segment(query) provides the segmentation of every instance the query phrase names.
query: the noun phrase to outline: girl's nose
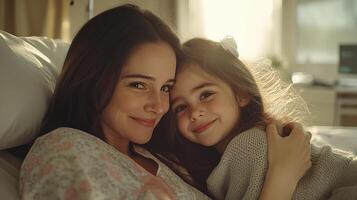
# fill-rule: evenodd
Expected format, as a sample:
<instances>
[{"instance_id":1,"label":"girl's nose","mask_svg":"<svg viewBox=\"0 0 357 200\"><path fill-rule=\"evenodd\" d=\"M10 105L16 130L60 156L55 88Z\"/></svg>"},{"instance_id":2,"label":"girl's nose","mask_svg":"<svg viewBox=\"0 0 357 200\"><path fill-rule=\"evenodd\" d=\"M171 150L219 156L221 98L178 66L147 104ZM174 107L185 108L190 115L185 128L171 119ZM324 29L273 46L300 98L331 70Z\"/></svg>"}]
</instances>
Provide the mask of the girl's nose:
<instances>
[{"instance_id":1,"label":"girl's nose","mask_svg":"<svg viewBox=\"0 0 357 200\"><path fill-rule=\"evenodd\" d=\"M204 110L203 112L202 108L198 107L197 108L191 109L190 118L191 121L194 121L204 116Z\"/></svg>"}]
</instances>

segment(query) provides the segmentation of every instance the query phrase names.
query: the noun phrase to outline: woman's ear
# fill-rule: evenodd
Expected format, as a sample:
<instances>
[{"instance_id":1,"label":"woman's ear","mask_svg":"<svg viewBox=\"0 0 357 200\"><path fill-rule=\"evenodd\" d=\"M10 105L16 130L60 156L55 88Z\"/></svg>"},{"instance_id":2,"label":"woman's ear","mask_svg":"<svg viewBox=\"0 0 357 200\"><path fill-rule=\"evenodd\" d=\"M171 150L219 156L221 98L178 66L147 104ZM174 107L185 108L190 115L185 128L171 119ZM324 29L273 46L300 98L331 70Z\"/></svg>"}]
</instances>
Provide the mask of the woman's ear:
<instances>
[{"instance_id":1,"label":"woman's ear","mask_svg":"<svg viewBox=\"0 0 357 200\"><path fill-rule=\"evenodd\" d=\"M237 102L240 107L244 107L249 104L250 100L251 100L251 96L246 94L238 94L240 95L236 95Z\"/></svg>"}]
</instances>

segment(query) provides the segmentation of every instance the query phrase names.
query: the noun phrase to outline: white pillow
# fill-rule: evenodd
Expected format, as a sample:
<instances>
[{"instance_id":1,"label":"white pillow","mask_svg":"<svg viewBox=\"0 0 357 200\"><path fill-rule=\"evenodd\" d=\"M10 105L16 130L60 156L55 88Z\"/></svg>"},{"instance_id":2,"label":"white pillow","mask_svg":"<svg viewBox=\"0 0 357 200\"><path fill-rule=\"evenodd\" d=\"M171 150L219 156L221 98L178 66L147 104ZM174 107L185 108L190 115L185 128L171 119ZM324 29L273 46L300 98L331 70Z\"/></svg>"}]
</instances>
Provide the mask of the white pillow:
<instances>
[{"instance_id":1,"label":"white pillow","mask_svg":"<svg viewBox=\"0 0 357 200\"><path fill-rule=\"evenodd\" d=\"M56 80L61 70L63 62L69 46L69 44L63 41L50 39L43 37L18 37L0 30L0 149L4 149L13 147L28 143L35 137L39 130L40 125L49 103L49 99L53 92Z\"/></svg>"},{"instance_id":2,"label":"white pillow","mask_svg":"<svg viewBox=\"0 0 357 200\"><path fill-rule=\"evenodd\" d=\"M353 153L355 155L357 155L357 128L355 127L342 127L334 126L336 127L326 126L311 126L306 129L312 133L311 143L313 143L319 146L327 145L331 146L336 149Z\"/></svg>"}]
</instances>

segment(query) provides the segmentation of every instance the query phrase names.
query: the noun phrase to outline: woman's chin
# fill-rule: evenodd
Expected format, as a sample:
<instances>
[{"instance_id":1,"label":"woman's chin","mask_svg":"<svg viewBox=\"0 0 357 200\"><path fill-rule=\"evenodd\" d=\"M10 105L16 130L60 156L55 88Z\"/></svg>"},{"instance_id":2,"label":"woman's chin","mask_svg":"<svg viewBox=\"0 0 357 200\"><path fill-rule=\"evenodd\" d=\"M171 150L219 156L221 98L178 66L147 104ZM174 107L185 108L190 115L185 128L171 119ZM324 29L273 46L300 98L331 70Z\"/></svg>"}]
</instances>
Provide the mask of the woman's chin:
<instances>
[{"instance_id":1,"label":"woman's chin","mask_svg":"<svg viewBox=\"0 0 357 200\"><path fill-rule=\"evenodd\" d=\"M152 136L151 134L150 136L146 137L138 138L134 140L136 141L132 141L133 143L138 144L145 144L149 142Z\"/></svg>"}]
</instances>

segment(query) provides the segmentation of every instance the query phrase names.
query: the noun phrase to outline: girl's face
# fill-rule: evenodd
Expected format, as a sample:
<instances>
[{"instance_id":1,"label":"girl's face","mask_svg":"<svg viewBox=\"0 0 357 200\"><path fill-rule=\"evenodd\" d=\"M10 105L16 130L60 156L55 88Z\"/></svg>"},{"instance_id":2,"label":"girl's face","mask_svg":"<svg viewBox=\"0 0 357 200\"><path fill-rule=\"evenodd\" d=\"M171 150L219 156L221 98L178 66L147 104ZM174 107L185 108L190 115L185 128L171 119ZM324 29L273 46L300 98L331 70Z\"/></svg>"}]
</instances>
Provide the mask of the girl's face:
<instances>
[{"instance_id":1,"label":"girl's face","mask_svg":"<svg viewBox=\"0 0 357 200\"><path fill-rule=\"evenodd\" d=\"M139 144L143 144L149 141L152 135L154 129L162 117L169 109L169 93L174 83L176 64L176 58L174 50L168 44L161 42L155 43L146 43L137 47L129 57L125 65L124 65L111 100L104 110L102 117L102 128L106 139L108 143L120 148L121 144L131 142Z\"/></svg>"},{"instance_id":2,"label":"girl's face","mask_svg":"<svg viewBox=\"0 0 357 200\"><path fill-rule=\"evenodd\" d=\"M240 107L247 105L249 101L249 98L241 99L235 95L229 85L223 81L205 72L196 64L190 64L183 67L176 77L176 83L171 93L171 107L176 116L176 120L179 130L183 136L192 142L207 146L215 146L224 141L238 122L240 115Z\"/></svg>"}]
</instances>

